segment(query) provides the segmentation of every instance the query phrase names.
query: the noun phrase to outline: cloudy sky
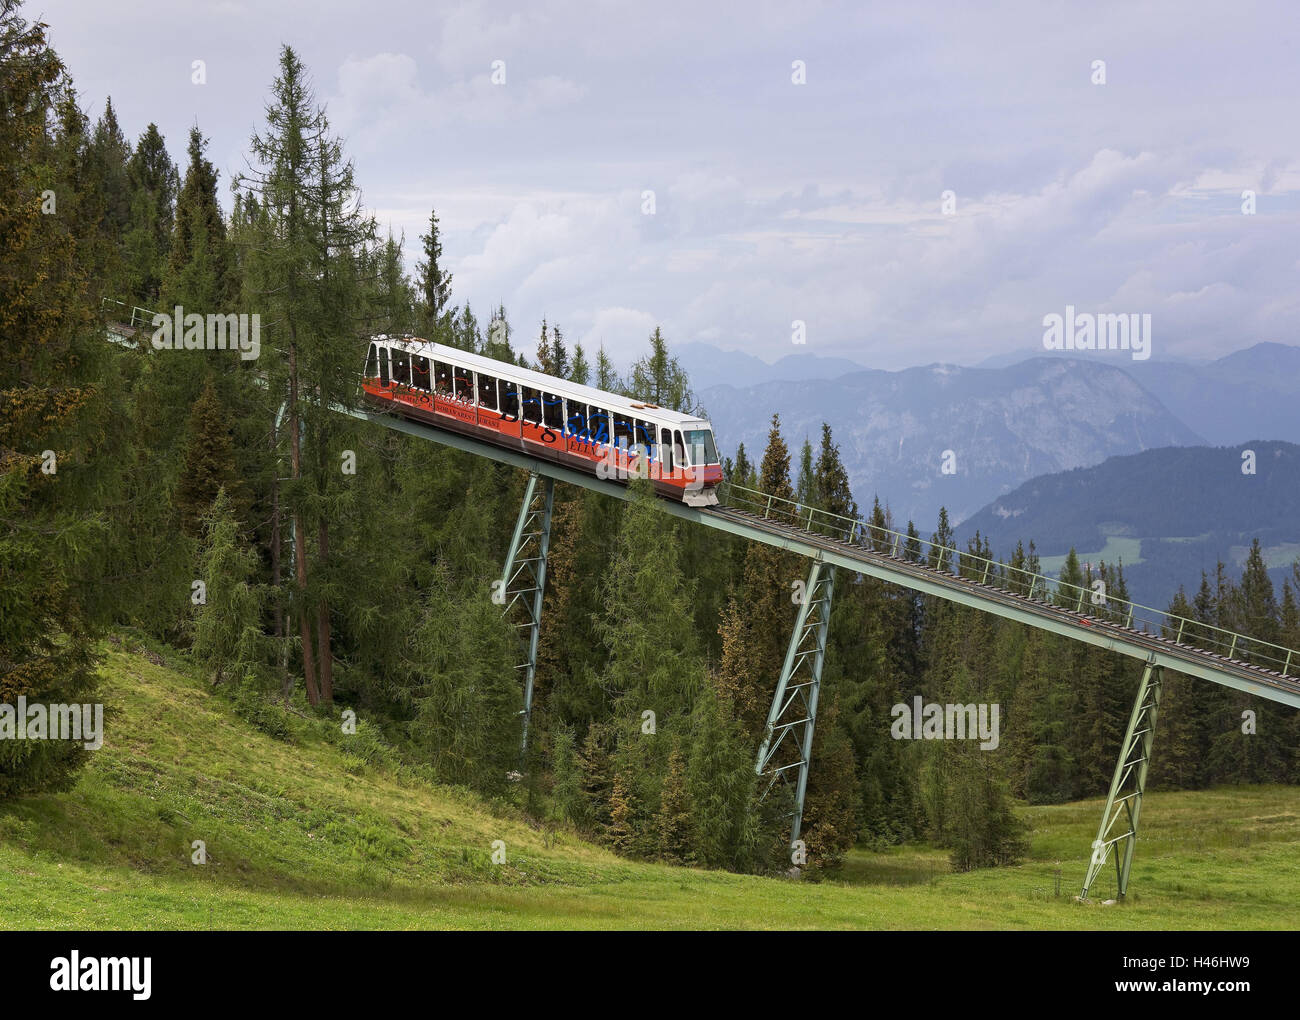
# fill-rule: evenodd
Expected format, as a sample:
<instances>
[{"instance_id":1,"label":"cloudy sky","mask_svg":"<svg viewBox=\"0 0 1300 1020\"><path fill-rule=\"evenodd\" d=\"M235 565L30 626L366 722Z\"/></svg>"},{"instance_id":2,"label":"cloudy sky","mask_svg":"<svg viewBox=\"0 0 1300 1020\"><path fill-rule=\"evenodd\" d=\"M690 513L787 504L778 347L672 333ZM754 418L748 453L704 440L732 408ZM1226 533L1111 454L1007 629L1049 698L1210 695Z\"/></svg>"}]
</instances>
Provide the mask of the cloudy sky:
<instances>
[{"instance_id":1,"label":"cloudy sky","mask_svg":"<svg viewBox=\"0 0 1300 1020\"><path fill-rule=\"evenodd\" d=\"M198 122L226 187L260 124L281 43L296 47L354 161L367 206L405 242L412 269L430 208L438 209L455 298L480 312L501 301L529 351L543 315L590 348L602 342L620 364L638 354L655 323L675 342L701 341L773 360L798 351L844 356L880 369L1042 350L1043 316L1077 310L1152 314L1154 357L1211 358L1263 340L1296 343L1300 308L1300 12L1292 2L951 3L629 2L239 2L28 0L26 15L43 17L93 117L110 94L128 136L156 121L180 162L189 125ZM806 347L792 345L793 321L806 323ZM1242 214L1244 190L1255 192L1255 215ZM194 60L204 61L206 83L192 83Z\"/></svg>"}]
</instances>

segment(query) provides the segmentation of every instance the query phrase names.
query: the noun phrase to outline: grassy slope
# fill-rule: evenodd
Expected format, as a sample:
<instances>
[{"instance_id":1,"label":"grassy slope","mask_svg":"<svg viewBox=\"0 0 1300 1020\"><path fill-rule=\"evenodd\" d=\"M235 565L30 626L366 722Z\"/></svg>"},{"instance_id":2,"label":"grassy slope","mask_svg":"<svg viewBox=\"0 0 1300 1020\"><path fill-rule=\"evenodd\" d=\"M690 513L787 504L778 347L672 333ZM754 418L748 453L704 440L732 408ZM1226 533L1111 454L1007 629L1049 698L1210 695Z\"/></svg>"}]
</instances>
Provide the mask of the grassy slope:
<instances>
[{"instance_id":1,"label":"grassy slope","mask_svg":"<svg viewBox=\"0 0 1300 1020\"><path fill-rule=\"evenodd\" d=\"M301 722L290 745L251 728L195 680L137 655L111 649L106 660L107 740L73 791L0 806L0 928L656 928L795 927L935 928L1294 928L1300 915L1300 789L1273 787L1148 796L1134 873L1135 898L1119 907L1073 903L1100 808L1099 801L1024 810L1034 828L1032 855L1023 867L950 875L942 851L911 847L880 854L855 851L838 881L798 883L624 861L567 833L532 827L510 808L488 805L474 796L360 763ZM205 840L209 857L203 868L189 862L191 840ZM490 864L491 842L501 838L507 845L507 865ZM1059 861L1062 896L1053 894Z\"/></svg>"}]
</instances>

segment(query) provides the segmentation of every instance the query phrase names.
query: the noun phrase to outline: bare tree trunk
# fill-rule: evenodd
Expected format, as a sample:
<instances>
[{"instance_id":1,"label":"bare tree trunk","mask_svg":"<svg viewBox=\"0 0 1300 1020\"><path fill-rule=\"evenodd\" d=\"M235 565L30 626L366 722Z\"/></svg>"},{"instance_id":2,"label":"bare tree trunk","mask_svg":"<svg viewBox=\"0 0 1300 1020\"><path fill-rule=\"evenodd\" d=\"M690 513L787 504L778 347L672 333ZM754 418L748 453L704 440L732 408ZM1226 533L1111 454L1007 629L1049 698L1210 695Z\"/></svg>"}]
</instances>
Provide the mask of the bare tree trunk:
<instances>
[{"instance_id":1,"label":"bare tree trunk","mask_svg":"<svg viewBox=\"0 0 1300 1020\"><path fill-rule=\"evenodd\" d=\"M281 532L282 518L280 502L279 479L280 466L276 453L278 438L278 415L272 425L270 441L273 471L271 483L271 569L274 604L274 630L280 663L280 671L282 695L287 703L291 694L291 683L287 668L287 639L283 600L281 553Z\"/></svg>"},{"instance_id":2,"label":"bare tree trunk","mask_svg":"<svg viewBox=\"0 0 1300 1020\"><path fill-rule=\"evenodd\" d=\"M328 601L323 595L318 605L317 614L317 633L321 696L325 702L329 703L333 700L332 679L332 661L330 615ZM318 561L323 570L328 556L328 524L322 516L318 529Z\"/></svg>"},{"instance_id":3,"label":"bare tree trunk","mask_svg":"<svg viewBox=\"0 0 1300 1020\"><path fill-rule=\"evenodd\" d=\"M317 684L309 618L305 602L308 579L306 556L306 541L301 515L296 509L293 515L296 577L299 591L298 613L300 624L304 678L309 703L314 706L319 703L320 696ZM290 397L289 426L291 430L291 477L296 480L301 477L301 444L297 403L298 395L297 360L296 341L291 341L289 349Z\"/></svg>"}]
</instances>

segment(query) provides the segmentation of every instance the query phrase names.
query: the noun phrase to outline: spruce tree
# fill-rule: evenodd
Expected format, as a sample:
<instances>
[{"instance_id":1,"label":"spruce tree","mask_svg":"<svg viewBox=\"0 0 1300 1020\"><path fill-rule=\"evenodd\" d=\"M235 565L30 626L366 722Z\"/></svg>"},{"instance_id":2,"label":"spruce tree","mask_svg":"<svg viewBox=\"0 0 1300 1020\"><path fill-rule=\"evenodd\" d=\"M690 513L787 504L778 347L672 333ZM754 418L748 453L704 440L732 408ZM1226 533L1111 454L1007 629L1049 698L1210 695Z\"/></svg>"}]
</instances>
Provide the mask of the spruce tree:
<instances>
[{"instance_id":1,"label":"spruce tree","mask_svg":"<svg viewBox=\"0 0 1300 1020\"><path fill-rule=\"evenodd\" d=\"M572 368L567 348L564 341L561 329L558 324L552 324L552 333L551 357L554 374L561 378L569 378Z\"/></svg>"},{"instance_id":2,"label":"spruce tree","mask_svg":"<svg viewBox=\"0 0 1300 1020\"><path fill-rule=\"evenodd\" d=\"M615 770L609 803L610 821L605 836L606 843L617 853L628 855L633 851L636 841L636 835L634 826L635 806L632 780L623 769Z\"/></svg>"},{"instance_id":3,"label":"spruce tree","mask_svg":"<svg viewBox=\"0 0 1300 1020\"><path fill-rule=\"evenodd\" d=\"M800 450L799 467L795 489L795 497L802 511L810 507L820 507L817 497L816 483L811 442L805 437Z\"/></svg>"},{"instance_id":4,"label":"spruce tree","mask_svg":"<svg viewBox=\"0 0 1300 1020\"><path fill-rule=\"evenodd\" d=\"M738 445L735 461L733 476L731 480L737 485L752 489L756 484L755 470L746 453L743 442Z\"/></svg>"},{"instance_id":5,"label":"spruce tree","mask_svg":"<svg viewBox=\"0 0 1300 1020\"><path fill-rule=\"evenodd\" d=\"M449 310L452 276L442 268L442 246L436 210L431 210L428 233L420 235L424 258L416 263L416 274L419 293L422 331L430 335L439 333L439 325Z\"/></svg>"},{"instance_id":6,"label":"spruce tree","mask_svg":"<svg viewBox=\"0 0 1300 1020\"><path fill-rule=\"evenodd\" d=\"M141 136L128 165L129 215L123 241L127 265L126 298L140 301L145 307L159 308L163 278L170 252L179 184L178 172L167 151L163 138L156 125L151 123Z\"/></svg>"},{"instance_id":7,"label":"spruce tree","mask_svg":"<svg viewBox=\"0 0 1300 1020\"><path fill-rule=\"evenodd\" d=\"M582 792L582 775L573 731L567 727L561 726L553 733L551 753L552 769L552 792L556 815L562 820L581 828L587 824L587 811Z\"/></svg>"},{"instance_id":8,"label":"spruce tree","mask_svg":"<svg viewBox=\"0 0 1300 1020\"><path fill-rule=\"evenodd\" d=\"M96 123L87 152L87 168L96 180L104 199L102 230L113 243L119 242L125 232L130 212L130 190L128 184L128 164L132 157L131 147L121 130L110 96L106 101L104 113Z\"/></svg>"},{"instance_id":9,"label":"spruce tree","mask_svg":"<svg viewBox=\"0 0 1300 1020\"><path fill-rule=\"evenodd\" d=\"M409 734L441 781L466 785L497 795L507 788L507 776L517 763L522 692L513 667L516 661L515 637L502 622L499 608L481 596L481 580L457 581L450 564L442 563L432 568L401 660L407 664L403 683L415 711Z\"/></svg>"},{"instance_id":10,"label":"spruce tree","mask_svg":"<svg viewBox=\"0 0 1300 1020\"><path fill-rule=\"evenodd\" d=\"M181 526L186 534L196 538L204 531L204 522L219 493L224 493L226 504L243 520L247 510L247 501L242 483L237 473L227 415L209 375L199 399L195 402L189 420L180 478L175 495L176 506L181 515Z\"/></svg>"},{"instance_id":11,"label":"spruce tree","mask_svg":"<svg viewBox=\"0 0 1300 1020\"><path fill-rule=\"evenodd\" d=\"M605 575L601 601L606 610L595 622L595 632L609 654L600 682L618 712L621 707L627 717L639 719L643 710L653 710L661 721L689 710L702 681L703 669L692 611L694 584L685 580L678 563L679 529L676 523L658 504L649 481L635 478L617 541Z\"/></svg>"},{"instance_id":12,"label":"spruce tree","mask_svg":"<svg viewBox=\"0 0 1300 1020\"><path fill-rule=\"evenodd\" d=\"M1205 758L1209 744L1209 734L1206 730L1206 707L1202 696L1209 683L1166 669L1163 676L1156 748L1160 751L1154 757L1150 767L1149 784L1157 789L1195 789L1200 787ZM1172 616L1191 618L1194 612L1181 585L1167 611ZM1162 636L1170 640L1177 638L1177 626L1164 628Z\"/></svg>"},{"instance_id":13,"label":"spruce tree","mask_svg":"<svg viewBox=\"0 0 1300 1020\"><path fill-rule=\"evenodd\" d=\"M687 794L692 805L692 847L696 860L705 867L745 870L752 865L759 836L754 805L756 782L753 763L754 749L749 735L733 717L731 708L712 682L706 682L694 707L691 723L691 740L687 768Z\"/></svg>"},{"instance_id":14,"label":"spruce tree","mask_svg":"<svg viewBox=\"0 0 1300 1020\"><path fill-rule=\"evenodd\" d=\"M413 333L419 324L413 288L405 273L402 260L402 242L394 237L390 230L385 241L370 257L375 264L369 274L373 282L368 298L371 308L366 318L366 330L400 336ZM426 338L438 342L445 342L445 338L438 333L436 325Z\"/></svg>"},{"instance_id":15,"label":"spruce tree","mask_svg":"<svg viewBox=\"0 0 1300 1020\"><path fill-rule=\"evenodd\" d=\"M583 795L586 805L586 815L590 822L591 831L602 838L610 825L611 798L614 780L611 756L607 746L609 732L605 724L593 722L588 728L579 759Z\"/></svg>"},{"instance_id":16,"label":"spruce tree","mask_svg":"<svg viewBox=\"0 0 1300 1020\"><path fill-rule=\"evenodd\" d=\"M541 330L536 353L538 371L548 375L555 375L556 371L547 323L544 317L541 326Z\"/></svg>"},{"instance_id":17,"label":"spruce tree","mask_svg":"<svg viewBox=\"0 0 1300 1020\"><path fill-rule=\"evenodd\" d=\"M931 537L927 552L927 562L930 567L935 568L941 567L949 571L953 571L953 562L956 557L956 550L954 544L954 534L950 524L946 507L941 507L936 531Z\"/></svg>"},{"instance_id":18,"label":"spruce tree","mask_svg":"<svg viewBox=\"0 0 1300 1020\"><path fill-rule=\"evenodd\" d=\"M121 242L127 229L130 212L130 191L128 183L128 164L132 156L131 148L120 127L110 97L106 102L104 113L96 123L85 151L84 180L95 193L95 203L99 216L98 229L99 243L82 254L84 260L87 256L96 279L110 296L124 293L127 285L127 271L123 262Z\"/></svg>"},{"instance_id":19,"label":"spruce tree","mask_svg":"<svg viewBox=\"0 0 1300 1020\"><path fill-rule=\"evenodd\" d=\"M856 759L851 741L842 728L839 701L835 699L824 703L816 723L801 836L807 847L809 872L815 874L837 870L857 840L859 830L858 815L860 804Z\"/></svg>"},{"instance_id":20,"label":"spruce tree","mask_svg":"<svg viewBox=\"0 0 1300 1020\"><path fill-rule=\"evenodd\" d=\"M602 342L598 350L596 363L594 387L607 392L619 392L620 384L616 370L611 360L606 353Z\"/></svg>"},{"instance_id":21,"label":"spruce tree","mask_svg":"<svg viewBox=\"0 0 1300 1020\"><path fill-rule=\"evenodd\" d=\"M977 868L1017 864L1028 850L1028 828L1015 814L1010 805L1005 787L989 755L978 750L950 748L954 760L951 795L948 800L950 815L945 824L946 842L951 848L950 860L954 871L967 871Z\"/></svg>"},{"instance_id":22,"label":"spruce tree","mask_svg":"<svg viewBox=\"0 0 1300 1020\"><path fill-rule=\"evenodd\" d=\"M569 372L570 381L583 385L588 384L591 369L581 344L576 344L574 350L573 357Z\"/></svg>"},{"instance_id":23,"label":"spruce tree","mask_svg":"<svg viewBox=\"0 0 1300 1020\"><path fill-rule=\"evenodd\" d=\"M679 743L675 743L668 759L668 766L661 788L660 805L655 819L658 838L659 855L663 860L677 864L689 863L692 859L691 842L692 813L687 784L687 759Z\"/></svg>"},{"instance_id":24,"label":"spruce tree","mask_svg":"<svg viewBox=\"0 0 1300 1020\"><path fill-rule=\"evenodd\" d=\"M830 425L823 422L819 450L814 471L814 495L812 503L831 514L856 519L858 515L857 505L853 498L847 473L841 459L838 444L834 443Z\"/></svg>"},{"instance_id":25,"label":"spruce tree","mask_svg":"<svg viewBox=\"0 0 1300 1020\"><path fill-rule=\"evenodd\" d=\"M107 615L102 599L104 564L102 545L108 529L101 507L118 483L112 458L101 456L112 432L120 427L102 386L108 354L96 316L87 266L78 255L93 244L99 216L81 216L79 183L85 148L84 124L62 62L48 44L43 24L27 24L14 4L0 5L0 67L5 115L0 118L0 304L5 320L5 357L0 360L0 664L0 703L14 704L20 695L33 703L78 704L97 702L96 638ZM75 740L0 740L0 800L29 792L70 788L89 753ZM57 214L41 211L52 194Z\"/></svg>"},{"instance_id":26,"label":"spruce tree","mask_svg":"<svg viewBox=\"0 0 1300 1020\"><path fill-rule=\"evenodd\" d=\"M753 739L759 739L782 665L796 610L793 598L795 582L804 581L806 573L798 557L763 543L751 543L746 553L741 585L733 594L721 619L722 656L716 681L721 696L731 703ZM781 434L779 417L774 414L760 473L759 488L774 497L774 506L785 507L795 497L789 476L790 456Z\"/></svg>"},{"instance_id":27,"label":"spruce tree","mask_svg":"<svg viewBox=\"0 0 1300 1020\"><path fill-rule=\"evenodd\" d=\"M188 148L189 163L177 201L170 249L162 283L162 301L165 309L180 304L188 313L227 314L233 311L238 292L238 281L234 271L233 255L228 244L225 223L217 197L218 172L203 154L207 142L195 126L190 133Z\"/></svg>"}]
</instances>

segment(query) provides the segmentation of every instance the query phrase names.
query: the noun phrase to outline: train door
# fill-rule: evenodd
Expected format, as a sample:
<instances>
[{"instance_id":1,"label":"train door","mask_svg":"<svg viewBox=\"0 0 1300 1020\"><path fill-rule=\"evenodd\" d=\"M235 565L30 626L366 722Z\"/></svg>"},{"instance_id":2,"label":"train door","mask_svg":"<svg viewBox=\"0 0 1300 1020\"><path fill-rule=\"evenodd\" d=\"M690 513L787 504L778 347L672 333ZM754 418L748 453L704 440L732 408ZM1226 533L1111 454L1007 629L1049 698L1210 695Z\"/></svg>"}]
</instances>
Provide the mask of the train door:
<instances>
[{"instance_id":1,"label":"train door","mask_svg":"<svg viewBox=\"0 0 1300 1020\"><path fill-rule=\"evenodd\" d=\"M561 441L564 422L564 400L560 395L544 392L541 394L543 409L543 429L540 437L543 442L549 444L553 452L564 447Z\"/></svg>"},{"instance_id":2,"label":"train door","mask_svg":"<svg viewBox=\"0 0 1300 1020\"><path fill-rule=\"evenodd\" d=\"M656 455L656 433L654 423L638 419L634 421L634 452L633 468L639 472L644 472L649 475L653 475L655 469Z\"/></svg>"},{"instance_id":3,"label":"train door","mask_svg":"<svg viewBox=\"0 0 1300 1020\"><path fill-rule=\"evenodd\" d=\"M379 346L379 377L381 386L387 387L390 382L389 359L389 349L385 346Z\"/></svg>"},{"instance_id":4,"label":"train door","mask_svg":"<svg viewBox=\"0 0 1300 1020\"><path fill-rule=\"evenodd\" d=\"M501 420L501 416L498 410L498 401L497 378L477 372L476 377L478 416L477 420L479 425L497 431Z\"/></svg>"},{"instance_id":5,"label":"train door","mask_svg":"<svg viewBox=\"0 0 1300 1020\"><path fill-rule=\"evenodd\" d=\"M395 382L405 387L411 384L411 371L410 356L408 352L399 349L393 351L393 377Z\"/></svg>"},{"instance_id":6,"label":"train door","mask_svg":"<svg viewBox=\"0 0 1300 1020\"><path fill-rule=\"evenodd\" d=\"M673 455L672 438L671 431L667 428L661 428L659 452L661 469L661 477L665 480L670 479L674 470L675 462Z\"/></svg>"},{"instance_id":7,"label":"train door","mask_svg":"<svg viewBox=\"0 0 1300 1020\"><path fill-rule=\"evenodd\" d=\"M568 453L581 455L585 454L585 440L587 432L587 407L585 403L569 400L566 401L565 448Z\"/></svg>"}]
</instances>

